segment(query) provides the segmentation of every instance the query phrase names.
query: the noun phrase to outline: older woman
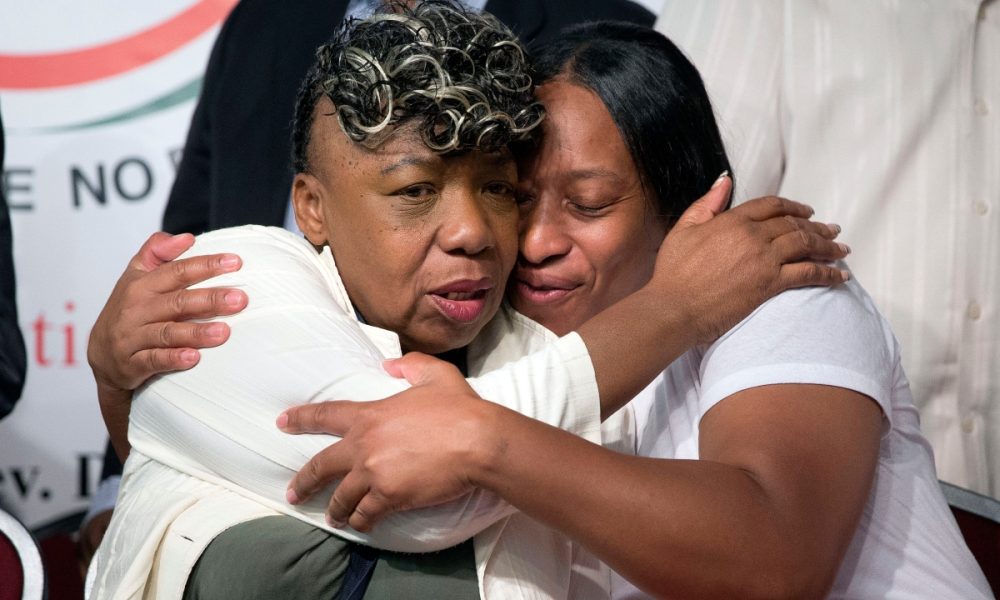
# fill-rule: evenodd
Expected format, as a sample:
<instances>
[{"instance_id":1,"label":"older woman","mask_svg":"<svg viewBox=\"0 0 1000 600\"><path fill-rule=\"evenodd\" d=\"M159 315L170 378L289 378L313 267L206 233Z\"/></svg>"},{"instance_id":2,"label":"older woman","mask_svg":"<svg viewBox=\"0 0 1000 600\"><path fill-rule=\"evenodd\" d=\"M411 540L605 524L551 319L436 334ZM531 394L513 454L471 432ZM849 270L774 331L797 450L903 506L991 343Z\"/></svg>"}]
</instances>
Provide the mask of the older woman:
<instances>
[{"instance_id":1,"label":"older woman","mask_svg":"<svg viewBox=\"0 0 1000 600\"><path fill-rule=\"evenodd\" d=\"M107 596L180 595L200 554L225 530L280 511L321 526L325 501L293 508L284 503L286 481L329 437L286 438L271 426L275 414L305 398L385 396L406 387L381 371L379 360L410 350L438 353L469 347L452 358L480 377L470 382L485 396L597 442L599 413L611 413L690 344L714 338L775 290L792 285L840 280L837 268L784 264L809 253L802 243L811 242L816 258L837 258L844 250L826 240L828 229L782 217L803 208L776 200L762 202L699 227L681 226L661 248L666 256L696 248L711 235L743 236L732 254L701 258L701 270L666 259L643 288L557 342L522 316L504 310L494 319L516 251L515 169L509 143L527 137L540 119L517 42L490 18L473 16L446 5L426 3L404 14L385 14L355 26L319 53L316 66L302 89L296 124L296 177L293 194L299 224L311 245L279 231L263 229L228 230L200 237L193 254L230 250L240 251L244 268L213 283L243 287L252 299L248 309L231 319L234 338L221 348L205 352L199 368L153 380L138 396L129 434L133 446L116 515L99 556L97 591ZM342 538L399 550L433 549L457 543L476 532L477 588L486 596L507 597L511 590L533 590L552 597L573 588L577 551L554 533L516 516L490 493L475 492L440 508L399 517L369 535L326 527ZM209 262L190 260L140 279L127 273L95 328L91 357L99 378L102 407L118 449L129 451L121 429L131 393L99 366L107 319L131 317L137 289L162 291L170 273L191 277ZM154 331L166 340L210 328L145 325L134 329L140 339ZM769 259L750 263L749 276L728 276L748 247ZM354 557L366 557L345 543L338 555L349 582ZM718 205L729 189L724 178L709 200ZM637 358L621 361L623 331ZM171 297L211 299L212 292ZM552 568L536 572L545 559ZM472 547L458 558L471 560Z\"/></svg>"}]
</instances>

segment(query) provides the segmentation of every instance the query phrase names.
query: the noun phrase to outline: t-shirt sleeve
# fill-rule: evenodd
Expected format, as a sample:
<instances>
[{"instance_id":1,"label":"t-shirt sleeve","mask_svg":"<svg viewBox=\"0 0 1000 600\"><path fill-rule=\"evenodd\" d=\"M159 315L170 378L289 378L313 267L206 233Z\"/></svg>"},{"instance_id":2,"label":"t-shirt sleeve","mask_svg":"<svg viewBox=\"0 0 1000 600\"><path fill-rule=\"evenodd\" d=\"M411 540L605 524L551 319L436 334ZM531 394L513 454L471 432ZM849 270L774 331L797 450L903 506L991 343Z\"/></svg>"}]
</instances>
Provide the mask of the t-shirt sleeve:
<instances>
[{"instance_id":1,"label":"t-shirt sleeve","mask_svg":"<svg viewBox=\"0 0 1000 600\"><path fill-rule=\"evenodd\" d=\"M705 350L700 367L699 407L701 416L726 397L745 389L772 384L817 384L846 388L868 396L878 403L889 424L892 416L890 401L894 378L899 361L896 341L886 321L878 312L864 291L854 279L834 289L814 287L787 291L770 300Z\"/></svg>"}]
</instances>

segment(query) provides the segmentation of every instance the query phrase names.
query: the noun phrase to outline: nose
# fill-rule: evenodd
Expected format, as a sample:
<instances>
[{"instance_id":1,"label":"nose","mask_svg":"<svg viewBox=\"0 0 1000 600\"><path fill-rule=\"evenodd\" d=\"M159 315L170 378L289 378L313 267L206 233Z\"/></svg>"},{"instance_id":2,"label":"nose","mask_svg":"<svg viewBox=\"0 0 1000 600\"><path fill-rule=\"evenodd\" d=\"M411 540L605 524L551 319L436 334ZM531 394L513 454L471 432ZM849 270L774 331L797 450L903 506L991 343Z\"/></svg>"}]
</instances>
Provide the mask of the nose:
<instances>
[{"instance_id":1,"label":"nose","mask_svg":"<svg viewBox=\"0 0 1000 600\"><path fill-rule=\"evenodd\" d=\"M519 226L520 248L521 259L529 263L538 265L568 254L572 246L572 242L566 231L559 204L554 198L541 198L528 203L521 211L521 221Z\"/></svg>"},{"instance_id":2,"label":"nose","mask_svg":"<svg viewBox=\"0 0 1000 600\"><path fill-rule=\"evenodd\" d=\"M487 210L474 194L465 194L450 203L445 212L445 220L439 231L439 241L443 249L449 253L459 253L469 255L476 255L494 246L496 242L493 224Z\"/></svg>"}]
</instances>

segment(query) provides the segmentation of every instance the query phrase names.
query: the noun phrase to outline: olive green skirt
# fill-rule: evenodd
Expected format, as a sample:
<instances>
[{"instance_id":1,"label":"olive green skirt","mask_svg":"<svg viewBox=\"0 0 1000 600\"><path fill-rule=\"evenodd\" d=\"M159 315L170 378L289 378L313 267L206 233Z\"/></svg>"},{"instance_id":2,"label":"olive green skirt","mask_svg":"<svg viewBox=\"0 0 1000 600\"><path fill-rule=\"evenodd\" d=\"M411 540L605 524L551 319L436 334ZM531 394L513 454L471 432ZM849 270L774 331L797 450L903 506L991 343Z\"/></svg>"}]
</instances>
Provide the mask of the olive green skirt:
<instances>
[{"instance_id":1,"label":"olive green skirt","mask_svg":"<svg viewBox=\"0 0 1000 600\"><path fill-rule=\"evenodd\" d=\"M311 599L337 600L350 561L351 543L291 517L273 516L254 520L232 527L216 537L206 549L195 566L185 589L184 600L207 600L240 599L250 600ZM416 600L421 599L448 600L471 600L479 598L473 546L471 540L440 552L421 554L410 554L380 551L364 599Z\"/></svg>"}]
</instances>

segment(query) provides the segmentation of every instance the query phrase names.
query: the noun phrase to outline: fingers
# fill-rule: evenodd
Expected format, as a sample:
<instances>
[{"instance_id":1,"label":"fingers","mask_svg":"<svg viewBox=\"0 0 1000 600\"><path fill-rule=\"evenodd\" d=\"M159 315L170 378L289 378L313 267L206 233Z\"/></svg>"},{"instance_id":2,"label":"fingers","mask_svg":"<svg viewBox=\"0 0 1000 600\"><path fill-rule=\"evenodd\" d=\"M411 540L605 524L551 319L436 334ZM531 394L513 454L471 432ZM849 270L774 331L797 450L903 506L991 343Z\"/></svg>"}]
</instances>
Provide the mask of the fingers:
<instances>
[{"instance_id":1,"label":"fingers","mask_svg":"<svg viewBox=\"0 0 1000 600\"><path fill-rule=\"evenodd\" d=\"M291 504L295 505L307 500L332 482L345 477L351 470L352 465L349 444L334 443L311 458L294 476L286 492L286 500ZM352 493L352 487L340 492L342 501L349 503L353 496L347 494ZM350 506L351 510L360 498L359 495Z\"/></svg>"},{"instance_id":2,"label":"fingers","mask_svg":"<svg viewBox=\"0 0 1000 600\"><path fill-rule=\"evenodd\" d=\"M238 255L220 254L177 259L180 254L192 246L195 237L188 235L172 236L158 232L150 237L132 260L112 291L91 332L87 355L95 377L106 387L121 390L133 390L151 375L190 368L200 360L197 349L216 346L228 339L229 329L225 324L179 323L191 319L203 319L240 312L248 305L247 294L240 290L221 288L190 290L185 288L214 276L238 270L242 264Z\"/></svg>"},{"instance_id":3,"label":"fingers","mask_svg":"<svg viewBox=\"0 0 1000 600\"><path fill-rule=\"evenodd\" d=\"M788 215L769 219L758 224L769 240L773 240L793 231L803 231L816 234L826 239L832 240L839 236L841 229L839 225L822 223Z\"/></svg>"},{"instance_id":4,"label":"fingers","mask_svg":"<svg viewBox=\"0 0 1000 600\"><path fill-rule=\"evenodd\" d=\"M773 240L772 245L780 264L788 263L804 259L808 259L820 261L833 261L842 259L850 253L850 248L845 244L828 239L819 234L808 231L804 229L799 229L785 234Z\"/></svg>"},{"instance_id":5,"label":"fingers","mask_svg":"<svg viewBox=\"0 0 1000 600\"><path fill-rule=\"evenodd\" d=\"M234 314L244 309L248 303L248 296L241 290L230 288L201 288L197 289L185 289L160 293L140 305L132 306L122 312L135 312L137 320L143 323L158 323L196 319L205 319Z\"/></svg>"},{"instance_id":6,"label":"fingers","mask_svg":"<svg viewBox=\"0 0 1000 600\"><path fill-rule=\"evenodd\" d=\"M348 431L363 410L371 410L377 405L378 401L365 403L346 401L328 401L292 407L281 414L276 421L278 428L287 433L293 434L312 433L323 433L341 436Z\"/></svg>"},{"instance_id":7,"label":"fingers","mask_svg":"<svg viewBox=\"0 0 1000 600\"><path fill-rule=\"evenodd\" d=\"M674 227L682 229L704 223L723 211L728 202L732 187L732 181L727 172L719 177L708 192L689 207L681 216Z\"/></svg>"},{"instance_id":8,"label":"fingers","mask_svg":"<svg viewBox=\"0 0 1000 600\"><path fill-rule=\"evenodd\" d=\"M154 375L169 372L189 369L197 364L201 358L198 351L192 348L157 348L142 350L134 354L129 358L129 362L139 382L135 387Z\"/></svg>"},{"instance_id":9,"label":"fingers","mask_svg":"<svg viewBox=\"0 0 1000 600\"><path fill-rule=\"evenodd\" d=\"M230 329L227 324L216 322L185 322L186 319L206 318L238 312L247 305L247 297L243 291L214 288L201 290L184 290L170 294L159 294L144 298L141 294L133 295L127 305L117 311L117 320L106 322L100 319L92 332L91 342L88 346L88 359L96 374L100 373L116 388L133 389L152 376L162 373L189 369L199 363L200 355L196 349L219 346L230 338Z\"/></svg>"},{"instance_id":10,"label":"fingers","mask_svg":"<svg viewBox=\"0 0 1000 600\"><path fill-rule=\"evenodd\" d=\"M150 271L161 265L174 259L193 245L195 237L190 234L172 235L162 232L156 232L150 236L130 262L130 266L144 271Z\"/></svg>"},{"instance_id":11,"label":"fingers","mask_svg":"<svg viewBox=\"0 0 1000 600\"><path fill-rule=\"evenodd\" d=\"M138 328L136 346L144 350L164 349L201 348L215 347L225 342L231 333L228 324L216 322L205 323L173 322L157 322Z\"/></svg>"},{"instance_id":12,"label":"fingers","mask_svg":"<svg viewBox=\"0 0 1000 600\"><path fill-rule=\"evenodd\" d=\"M748 201L734 208L730 212L737 215L741 215L756 221L765 221L774 217L789 216L807 219L814 214L813 209L807 205L776 196L768 196Z\"/></svg>"},{"instance_id":13,"label":"fingers","mask_svg":"<svg viewBox=\"0 0 1000 600\"><path fill-rule=\"evenodd\" d=\"M444 378L456 378L464 380L464 378L455 366L447 362L429 355L417 352L411 352L400 358L383 361L383 367L392 377L403 378L412 385L420 385Z\"/></svg>"},{"instance_id":14,"label":"fingers","mask_svg":"<svg viewBox=\"0 0 1000 600\"><path fill-rule=\"evenodd\" d=\"M326 516L328 524L336 528L343 528L348 525L359 532L369 532L377 522L393 511L389 503L382 497L372 492L364 477L358 476L352 472L347 474L344 478L336 487L328 505Z\"/></svg>"},{"instance_id":15,"label":"fingers","mask_svg":"<svg viewBox=\"0 0 1000 600\"><path fill-rule=\"evenodd\" d=\"M700 199L696 203L702 205L716 215L724 211L729 201L732 190L732 180L727 170L721 174L713 184L709 191Z\"/></svg>"},{"instance_id":16,"label":"fingers","mask_svg":"<svg viewBox=\"0 0 1000 600\"><path fill-rule=\"evenodd\" d=\"M217 346L225 342L231 333L228 325L221 323L187 323L160 322L138 327L130 344L136 350L124 350L127 369L138 384L154 375L169 372L189 369L199 363L200 355L196 348L204 348Z\"/></svg>"},{"instance_id":17,"label":"fingers","mask_svg":"<svg viewBox=\"0 0 1000 600\"><path fill-rule=\"evenodd\" d=\"M213 254L172 261L161 265L149 274L146 284L149 290L156 293L168 292L186 288L215 276L238 270L242 265L240 257L234 254Z\"/></svg>"},{"instance_id":18,"label":"fingers","mask_svg":"<svg viewBox=\"0 0 1000 600\"><path fill-rule=\"evenodd\" d=\"M342 481L336 487L327 508L327 521L332 527L341 528L350 523L353 528L355 524L351 516L368 493L369 487L362 477L352 473L346 475Z\"/></svg>"},{"instance_id":19,"label":"fingers","mask_svg":"<svg viewBox=\"0 0 1000 600\"><path fill-rule=\"evenodd\" d=\"M802 262L782 265L778 282L782 290L800 287L813 286L834 286L850 280L850 273L835 266L809 262Z\"/></svg>"},{"instance_id":20,"label":"fingers","mask_svg":"<svg viewBox=\"0 0 1000 600\"><path fill-rule=\"evenodd\" d=\"M195 238L192 234L184 234L169 236L167 238L151 237L150 249L155 260L162 264L174 260L194 244Z\"/></svg>"},{"instance_id":21,"label":"fingers","mask_svg":"<svg viewBox=\"0 0 1000 600\"><path fill-rule=\"evenodd\" d=\"M387 502L378 496L370 493L363 497L349 517L348 524L354 529L360 532L368 532L383 518L395 510Z\"/></svg>"}]
</instances>

